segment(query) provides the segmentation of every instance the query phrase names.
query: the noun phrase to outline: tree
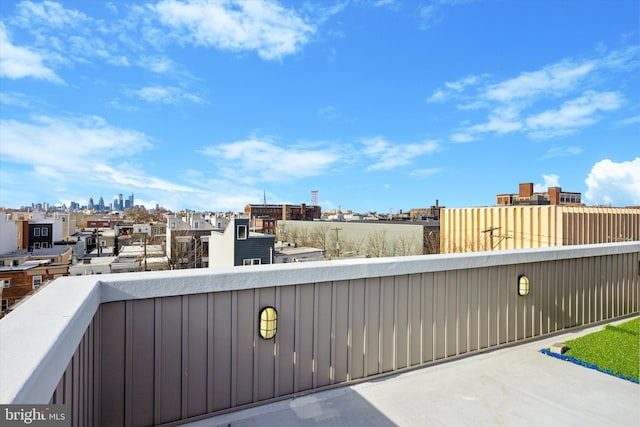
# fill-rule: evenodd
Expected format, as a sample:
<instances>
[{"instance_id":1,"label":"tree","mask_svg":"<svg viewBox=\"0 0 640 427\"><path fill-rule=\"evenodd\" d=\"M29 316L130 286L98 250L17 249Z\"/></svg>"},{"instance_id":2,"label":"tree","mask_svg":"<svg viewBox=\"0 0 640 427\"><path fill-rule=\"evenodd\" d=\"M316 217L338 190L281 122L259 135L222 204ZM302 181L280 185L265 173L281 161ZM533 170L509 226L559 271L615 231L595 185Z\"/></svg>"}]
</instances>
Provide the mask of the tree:
<instances>
[{"instance_id":1,"label":"tree","mask_svg":"<svg viewBox=\"0 0 640 427\"><path fill-rule=\"evenodd\" d=\"M192 230L172 230L170 242L170 250L167 250L168 260L168 267L171 269L177 269L200 268L204 267L203 262L203 258L208 256L208 243L204 242L199 235L195 234Z\"/></svg>"}]
</instances>

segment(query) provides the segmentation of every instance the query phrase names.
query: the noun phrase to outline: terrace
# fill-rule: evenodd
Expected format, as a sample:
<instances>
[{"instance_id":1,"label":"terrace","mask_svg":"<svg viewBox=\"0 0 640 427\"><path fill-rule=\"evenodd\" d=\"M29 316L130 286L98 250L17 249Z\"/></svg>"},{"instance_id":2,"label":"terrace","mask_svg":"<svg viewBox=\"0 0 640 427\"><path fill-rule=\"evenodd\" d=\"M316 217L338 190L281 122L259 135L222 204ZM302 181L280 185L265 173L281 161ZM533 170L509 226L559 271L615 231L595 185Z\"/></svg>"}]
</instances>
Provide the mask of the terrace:
<instances>
[{"instance_id":1,"label":"terrace","mask_svg":"<svg viewBox=\"0 0 640 427\"><path fill-rule=\"evenodd\" d=\"M169 425L200 420L294 397L451 361L476 354L491 359L494 350L530 342L580 328L638 314L640 242L621 243L507 251L270 265L210 270L186 270L59 278L36 294L0 322L0 403L68 403L74 425ZM277 331L272 339L259 337L260 313L265 306L277 309Z\"/></svg>"}]
</instances>

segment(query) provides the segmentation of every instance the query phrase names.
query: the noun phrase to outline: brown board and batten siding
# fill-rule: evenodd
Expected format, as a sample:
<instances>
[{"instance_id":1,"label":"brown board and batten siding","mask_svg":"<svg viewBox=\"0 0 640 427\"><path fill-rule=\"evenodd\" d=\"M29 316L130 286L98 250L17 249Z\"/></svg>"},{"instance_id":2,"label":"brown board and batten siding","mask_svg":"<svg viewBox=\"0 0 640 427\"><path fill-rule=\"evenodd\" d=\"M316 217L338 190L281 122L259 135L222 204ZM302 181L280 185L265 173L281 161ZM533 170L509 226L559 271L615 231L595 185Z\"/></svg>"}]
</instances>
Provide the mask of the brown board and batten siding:
<instances>
[{"instance_id":1,"label":"brown board and batten siding","mask_svg":"<svg viewBox=\"0 0 640 427\"><path fill-rule=\"evenodd\" d=\"M134 426L170 424L323 388L425 365L576 327L638 313L639 252L622 253L514 264L351 279L108 302L101 305L52 398L52 403L71 403L75 425ZM258 315L261 307L274 306L278 314L278 329L274 340L262 340L258 334ZM517 295L517 278L524 273L531 282L531 292L525 297Z\"/></svg>"}]
</instances>

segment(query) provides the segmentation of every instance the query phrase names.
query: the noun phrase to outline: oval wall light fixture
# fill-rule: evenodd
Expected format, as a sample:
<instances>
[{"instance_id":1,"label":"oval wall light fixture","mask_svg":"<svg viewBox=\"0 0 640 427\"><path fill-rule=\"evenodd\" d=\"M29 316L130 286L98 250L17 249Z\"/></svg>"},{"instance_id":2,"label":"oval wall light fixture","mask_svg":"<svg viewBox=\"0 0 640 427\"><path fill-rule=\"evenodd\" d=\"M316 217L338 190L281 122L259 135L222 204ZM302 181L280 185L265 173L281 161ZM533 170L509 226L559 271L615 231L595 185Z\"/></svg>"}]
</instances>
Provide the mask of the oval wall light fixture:
<instances>
[{"instance_id":1,"label":"oval wall light fixture","mask_svg":"<svg viewBox=\"0 0 640 427\"><path fill-rule=\"evenodd\" d=\"M277 328L277 310L273 307L265 307L260 311L259 322L259 331L260 337L266 340L273 338L276 334Z\"/></svg>"},{"instance_id":2,"label":"oval wall light fixture","mask_svg":"<svg viewBox=\"0 0 640 427\"><path fill-rule=\"evenodd\" d=\"M521 296L525 296L529 294L530 289L530 285L529 278L524 275L520 275L518 279L518 294Z\"/></svg>"}]
</instances>

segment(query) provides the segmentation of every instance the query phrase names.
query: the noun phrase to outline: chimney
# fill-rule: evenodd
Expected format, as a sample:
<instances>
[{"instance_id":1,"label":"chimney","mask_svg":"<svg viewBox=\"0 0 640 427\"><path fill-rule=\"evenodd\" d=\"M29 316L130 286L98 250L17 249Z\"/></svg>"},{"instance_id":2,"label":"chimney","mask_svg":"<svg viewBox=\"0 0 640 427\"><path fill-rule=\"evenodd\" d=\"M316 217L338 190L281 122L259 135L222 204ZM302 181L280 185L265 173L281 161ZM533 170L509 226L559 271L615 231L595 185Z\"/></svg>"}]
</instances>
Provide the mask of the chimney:
<instances>
[{"instance_id":1,"label":"chimney","mask_svg":"<svg viewBox=\"0 0 640 427\"><path fill-rule=\"evenodd\" d=\"M522 198L529 198L532 196L533 192L533 183L523 183L519 184L519 197Z\"/></svg>"},{"instance_id":2,"label":"chimney","mask_svg":"<svg viewBox=\"0 0 640 427\"><path fill-rule=\"evenodd\" d=\"M561 187L549 187L548 190L549 198L551 206L552 205L560 205L560 199Z\"/></svg>"}]
</instances>

